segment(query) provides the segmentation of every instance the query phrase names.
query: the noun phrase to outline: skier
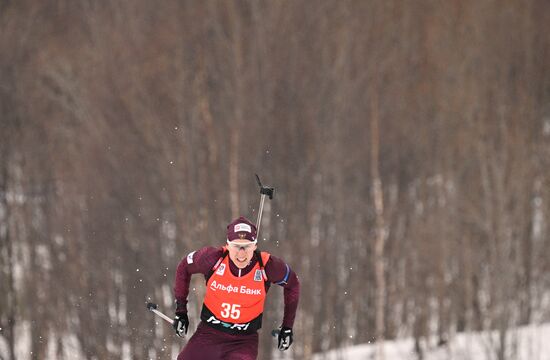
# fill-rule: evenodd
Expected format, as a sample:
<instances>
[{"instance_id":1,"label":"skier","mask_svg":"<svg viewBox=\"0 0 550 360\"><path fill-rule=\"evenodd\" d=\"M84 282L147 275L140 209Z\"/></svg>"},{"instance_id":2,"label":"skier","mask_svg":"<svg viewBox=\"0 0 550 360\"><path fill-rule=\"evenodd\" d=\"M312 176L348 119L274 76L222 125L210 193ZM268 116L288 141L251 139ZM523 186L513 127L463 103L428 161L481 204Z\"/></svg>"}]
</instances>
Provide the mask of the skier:
<instances>
[{"instance_id":1,"label":"skier","mask_svg":"<svg viewBox=\"0 0 550 360\"><path fill-rule=\"evenodd\" d=\"M191 275L201 273L206 277L206 292L201 313L201 320L195 332L178 356L177 360L252 360L258 357L258 330L261 326L265 297L271 283L284 287L284 315L278 338L278 348L283 351L288 349L293 341L292 329L298 304L300 287L297 276L284 261L265 252L257 252L256 226L244 217L238 217L227 226L227 244L222 247L206 247L190 253L180 263L177 269L174 288L176 307L173 325L177 335L182 337L187 333L189 321L186 307Z\"/></svg>"}]
</instances>

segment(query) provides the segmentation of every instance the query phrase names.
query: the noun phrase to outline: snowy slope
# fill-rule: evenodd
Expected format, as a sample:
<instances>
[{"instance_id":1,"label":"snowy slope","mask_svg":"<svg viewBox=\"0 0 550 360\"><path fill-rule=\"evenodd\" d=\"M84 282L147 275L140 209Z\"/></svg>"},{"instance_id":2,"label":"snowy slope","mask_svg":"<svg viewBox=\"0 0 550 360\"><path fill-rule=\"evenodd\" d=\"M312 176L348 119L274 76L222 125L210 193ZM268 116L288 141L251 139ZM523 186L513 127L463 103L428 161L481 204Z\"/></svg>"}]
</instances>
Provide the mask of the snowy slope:
<instances>
[{"instance_id":1,"label":"snowy slope","mask_svg":"<svg viewBox=\"0 0 550 360\"><path fill-rule=\"evenodd\" d=\"M494 351L491 351L493 345L498 339L496 333L465 333L454 336L447 346L438 348L434 346L430 347L426 350L424 360L495 360ZM533 325L510 331L510 342L514 344L507 358L513 360L550 360L550 323L541 325ZM323 354L316 354L312 360L364 360L375 359L376 344L366 344L332 351ZM385 354L385 360L418 360L413 350L413 339L403 339L394 341L387 341L384 346ZM75 338L66 338L65 358L77 360L84 359ZM30 355L26 350L29 346L30 339L25 336L20 336L17 346L17 360L23 360L30 359ZM7 356L7 344L4 338L0 335L0 358ZM284 359L290 359L290 354L275 352ZM55 352L51 351L47 359L56 359ZM172 354L178 354L178 348L172 350ZM129 359L129 356L123 356L123 359Z\"/></svg>"},{"instance_id":2,"label":"snowy slope","mask_svg":"<svg viewBox=\"0 0 550 360\"><path fill-rule=\"evenodd\" d=\"M466 334L457 334L446 347L432 347L426 350L424 360L495 360L494 344L498 342L497 333L468 333ZM515 360L550 360L550 324L532 325L515 330L511 330L509 337L512 346L507 358ZM376 344L366 344L315 355L313 360L360 360L375 359ZM413 352L413 339L405 339L396 341L387 341L384 346L385 354L385 360L418 360L418 356Z\"/></svg>"}]
</instances>

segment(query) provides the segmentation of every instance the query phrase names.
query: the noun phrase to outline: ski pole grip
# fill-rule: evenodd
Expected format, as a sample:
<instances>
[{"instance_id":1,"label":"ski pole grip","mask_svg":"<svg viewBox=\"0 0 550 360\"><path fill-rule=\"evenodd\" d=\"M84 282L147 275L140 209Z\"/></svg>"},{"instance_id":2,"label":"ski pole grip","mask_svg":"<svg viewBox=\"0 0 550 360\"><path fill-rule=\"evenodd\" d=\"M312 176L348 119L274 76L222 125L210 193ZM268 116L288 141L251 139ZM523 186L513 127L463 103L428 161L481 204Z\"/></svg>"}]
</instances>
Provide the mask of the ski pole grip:
<instances>
[{"instance_id":1,"label":"ski pole grip","mask_svg":"<svg viewBox=\"0 0 550 360\"><path fill-rule=\"evenodd\" d=\"M275 188L265 187L262 186L260 189L260 194L269 196L270 200L273 199L274 189Z\"/></svg>"},{"instance_id":2,"label":"ski pole grip","mask_svg":"<svg viewBox=\"0 0 550 360\"><path fill-rule=\"evenodd\" d=\"M264 186L263 186L258 175L256 173L255 176L258 184L260 187L260 194L269 196L270 200L273 199L274 189L275 188Z\"/></svg>"}]
</instances>

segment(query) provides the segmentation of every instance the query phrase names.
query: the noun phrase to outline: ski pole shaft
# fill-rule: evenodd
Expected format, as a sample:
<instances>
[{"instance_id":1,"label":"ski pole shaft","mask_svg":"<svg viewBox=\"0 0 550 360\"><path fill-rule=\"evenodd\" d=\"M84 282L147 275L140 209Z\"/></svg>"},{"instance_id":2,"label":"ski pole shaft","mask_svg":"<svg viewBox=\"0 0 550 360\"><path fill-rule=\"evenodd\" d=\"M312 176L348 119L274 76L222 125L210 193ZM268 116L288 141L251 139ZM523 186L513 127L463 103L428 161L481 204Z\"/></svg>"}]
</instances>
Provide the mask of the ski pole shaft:
<instances>
[{"instance_id":1,"label":"ski pole shaft","mask_svg":"<svg viewBox=\"0 0 550 360\"><path fill-rule=\"evenodd\" d=\"M151 311L166 321L171 324L173 324L173 319L172 319L160 311L158 309L157 311L158 305L153 303L148 303L147 305L147 309Z\"/></svg>"},{"instance_id":2,"label":"ski pole shaft","mask_svg":"<svg viewBox=\"0 0 550 360\"><path fill-rule=\"evenodd\" d=\"M274 188L270 187L263 186L258 175L256 174L255 174L257 182L260 187L260 192L261 196L260 203L257 220L256 221L256 239L260 238L259 237L259 234L263 209L266 195L267 197L268 195L271 200L273 197L274 192Z\"/></svg>"},{"instance_id":3,"label":"ski pole shaft","mask_svg":"<svg viewBox=\"0 0 550 360\"><path fill-rule=\"evenodd\" d=\"M256 224L257 234L256 238L258 238L260 229L262 213L263 213L263 208L265 200L265 194L262 194L261 196L260 203L257 220L256 219Z\"/></svg>"}]
</instances>

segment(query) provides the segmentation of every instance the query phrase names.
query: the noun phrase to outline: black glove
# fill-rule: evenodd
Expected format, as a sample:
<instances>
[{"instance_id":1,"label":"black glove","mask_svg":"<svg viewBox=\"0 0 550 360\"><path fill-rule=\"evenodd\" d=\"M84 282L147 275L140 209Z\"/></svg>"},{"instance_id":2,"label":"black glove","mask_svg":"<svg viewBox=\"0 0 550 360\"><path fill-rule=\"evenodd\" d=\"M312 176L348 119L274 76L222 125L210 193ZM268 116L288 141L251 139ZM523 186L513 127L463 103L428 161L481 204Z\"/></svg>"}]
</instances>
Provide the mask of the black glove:
<instances>
[{"instance_id":1,"label":"black glove","mask_svg":"<svg viewBox=\"0 0 550 360\"><path fill-rule=\"evenodd\" d=\"M189 325L189 321L187 313L180 313L175 315L175 317L173 321L173 326L176 332L177 336L182 337L184 337L188 330Z\"/></svg>"},{"instance_id":2,"label":"black glove","mask_svg":"<svg viewBox=\"0 0 550 360\"><path fill-rule=\"evenodd\" d=\"M278 349L282 351L289 349L289 348L293 342L293 332L291 328L282 326L279 332L278 341Z\"/></svg>"}]
</instances>

